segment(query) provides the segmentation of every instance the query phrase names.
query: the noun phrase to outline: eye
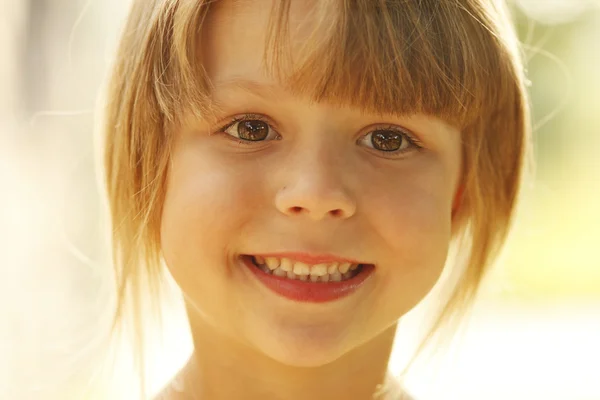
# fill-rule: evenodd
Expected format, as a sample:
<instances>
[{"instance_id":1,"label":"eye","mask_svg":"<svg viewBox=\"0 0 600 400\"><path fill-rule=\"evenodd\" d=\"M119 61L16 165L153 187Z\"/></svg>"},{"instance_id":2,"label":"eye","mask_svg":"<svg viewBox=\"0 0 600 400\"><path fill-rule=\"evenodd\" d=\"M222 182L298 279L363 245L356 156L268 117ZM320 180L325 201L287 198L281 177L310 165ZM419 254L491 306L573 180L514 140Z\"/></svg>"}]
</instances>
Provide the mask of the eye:
<instances>
[{"instance_id":1,"label":"eye","mask_svg":"<svg viewBox=\"0 0 600 400\"><path fill-rule=\"evenodd\" d=\"M279 135L272 127L264 116L252 114L246 114L232 119L224 126L217 131L226 134L238 140L242 143L247 142L259 142L269 140L279 139Z\"/></svg>"},{"instance_id":2,"label":"eye","mask_svg":"<svg viewBox=\"0 0 600 400\"><path fill-rule=\"evenodd\" d=\"M358 142L364 144L368 147L388 155L397 155L412 151L421 149L418 139L396 126L386 127L378 128L361 137Z\"/></svg>"}]
</instances>

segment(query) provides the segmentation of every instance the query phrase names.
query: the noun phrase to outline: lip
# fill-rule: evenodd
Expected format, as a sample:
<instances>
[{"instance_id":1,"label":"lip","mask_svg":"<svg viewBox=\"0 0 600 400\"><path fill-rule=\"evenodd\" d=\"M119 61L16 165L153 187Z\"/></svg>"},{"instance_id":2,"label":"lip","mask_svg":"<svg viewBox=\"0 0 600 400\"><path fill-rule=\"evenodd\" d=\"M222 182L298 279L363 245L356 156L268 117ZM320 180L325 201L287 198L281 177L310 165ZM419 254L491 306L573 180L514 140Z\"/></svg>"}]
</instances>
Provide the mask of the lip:
<instances>
[{"instance_id":1,"label":"lip","mask_svg":"<svg viewBox=\"0 0 600 400\"><path fill-rule=\"evenodd\" d=\"M321 263L345 262L353 264L370 264L366 262L350 259L337 256L329 254L317 254L301 252L280 252L278 253L274 253L252 254L255 256L259 256L264 258L268 257L272 257L280 259L283 258L287 258L295 261L299 261L309 265L313 265Z\"/></svg>"},{"instance_id":2,"label":"lip","mask_svg":"<svg viewBox=\"0 0 600 400\"><path fill-rule=\"evenodd\" d=\"M329 302L349 296L361 287L372 273L374 269L374 265L370 264L362 264L360 273L353 277L344 281L336 282L315 282L296 280L280 277L266 273L254 265L249 256L240 256L240 259L246 268L266 287L275 293L290 300L301 302L316 303L322 303Z\"/></svg>"}]
</instances>

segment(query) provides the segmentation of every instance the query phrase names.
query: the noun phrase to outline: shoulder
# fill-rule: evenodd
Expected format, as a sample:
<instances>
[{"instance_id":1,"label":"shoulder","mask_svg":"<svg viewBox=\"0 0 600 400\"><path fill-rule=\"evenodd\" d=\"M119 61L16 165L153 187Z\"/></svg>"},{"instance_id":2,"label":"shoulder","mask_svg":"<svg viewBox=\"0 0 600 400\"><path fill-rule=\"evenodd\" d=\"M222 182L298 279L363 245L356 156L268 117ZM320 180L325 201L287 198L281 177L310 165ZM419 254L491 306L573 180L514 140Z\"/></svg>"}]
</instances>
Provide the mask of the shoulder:
<instances>
[{"instance_id":1,"label":"shoulder","mask_svg":"<svg viewBox=\"0 0 600 400\"><path fill-rule=\"evenodd\" d=\"M151 400L194 400L193 396L185 391L182 385L180 376L177 376L171 381L157 394Z\"/></svg>"},{"instance_id":2,"label":"shoulder","mask_svg":"<svg viewBox=\"0 0 600 400\"><path fill-rule=\"evenodd\" d=\"M152 400L193 400L193 398L186 394L182 392L175 390L170 386L167 386L159 393L152 398Z\"/></svg>"},{"instance_id":3,"label":"shoulder","mask_svg":"<svg viewBox=\"0 0 600 400\"><path fill-rule=\"evenodd\" d=\"M400 379L394 377L390 377L385 392L386 393L384 399L389 400L416 400L406 389L402 383Z\"/></svg>"},{"instance_id":4,"label":"shoulder","mask_svg":"<svg viewBox=\"0 0 600 400\"><path fill-rule=\"evenodd\" d=\"M181 399L180 394L173 390L170 384L169 385L165 387L157 394L153 397L152 396L152 400L179 400Z\"/></svg>"},{"instance_id":5,"label":"shoulder","mask_svg":"<svg viewBox=\"0 0 600 400\"><path fill-rule=\"evenodd\" d=\"M193 365L193 358L190 358L187 363L183 366L161 390L158 394L153 397L152 400L197 400L196 394L192 388L189 372Z\"/></svg>"},{"instance_id":6,"label":"shoulder","mask_svg":"<svg viewBox=\"0 0 600 400\"><path fill-rule=\"evenodd\" d=\"M402 400L416 400L416 399L407 393L405 392L403 392L402 395L403 396L399 398Z\"/></svg>"}]
</instances>

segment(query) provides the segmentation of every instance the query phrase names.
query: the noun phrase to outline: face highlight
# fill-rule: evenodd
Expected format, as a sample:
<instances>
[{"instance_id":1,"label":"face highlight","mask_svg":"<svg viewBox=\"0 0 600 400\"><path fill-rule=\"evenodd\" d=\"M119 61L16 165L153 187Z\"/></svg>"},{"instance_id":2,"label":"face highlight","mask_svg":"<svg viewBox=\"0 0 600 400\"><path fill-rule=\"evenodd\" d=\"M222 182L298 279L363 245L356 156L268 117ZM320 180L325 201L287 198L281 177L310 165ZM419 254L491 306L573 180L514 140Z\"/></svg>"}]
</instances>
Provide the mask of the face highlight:
<instances>
[{"instance_id":1,"label":"face highlight","mask_svg":"<svg viewBox=\"0 0 600 400\"><path fill-rule=\"evenodd\" d=\"M460 131L438 119L423 115L376 115L354 108L314 102L287 90L285 84L266 74L263 62L265 32L262 28L269 15L269 8L233 6L240 3L223 2L210 16L203 33L205 66L215 88L213 97L220 110L214 123L195 121L179 131L174 144L161 226L161 247L168 268L195 312L189 319L200 318L251 349L288 365L315 366L326 364L374 339L414 306L433 288L444 266L452 228L452 207L460 176L461 160ZM241 261L241 255L262 255L275 253L301 253L326 254L372 264L375 269L361 287L351 295L329 303L302 303L280 297L260 284ZM311 16L304 9L292 8L292 21L298 21L292 43L301 43Z\"/></svg>"}]
</instances>

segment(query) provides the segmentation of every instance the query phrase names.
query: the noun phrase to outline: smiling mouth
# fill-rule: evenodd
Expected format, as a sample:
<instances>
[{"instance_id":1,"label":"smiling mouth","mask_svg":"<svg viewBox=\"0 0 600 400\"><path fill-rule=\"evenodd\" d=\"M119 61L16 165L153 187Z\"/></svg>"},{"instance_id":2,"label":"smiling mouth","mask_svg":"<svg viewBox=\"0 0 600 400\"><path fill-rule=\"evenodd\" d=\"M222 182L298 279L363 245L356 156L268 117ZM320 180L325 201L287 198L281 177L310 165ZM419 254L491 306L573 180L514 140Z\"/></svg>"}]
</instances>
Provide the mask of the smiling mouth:
<instances>
[{"instance_id":1,"label":"smiling mouth","mask_svg":"<svg viewBox=\"0 0 600 400\"><path fill-rule=\"evenodd\" d=\"M343 282L351 279L357 276L363 271L366 264L354 264L347 262L337 262L323 263L312 265L286 258L264 257L248 255L243 255L252 265L267 274L282 278L299 281L324 283L331 282Z\"/></svg>"}]
</instances>

